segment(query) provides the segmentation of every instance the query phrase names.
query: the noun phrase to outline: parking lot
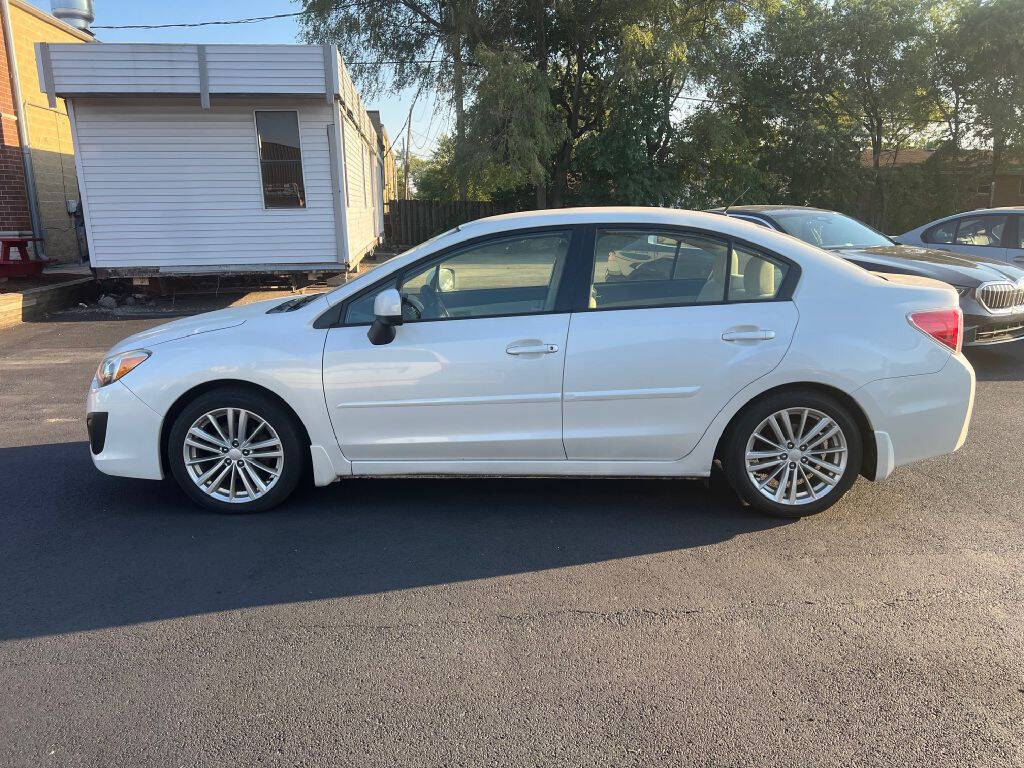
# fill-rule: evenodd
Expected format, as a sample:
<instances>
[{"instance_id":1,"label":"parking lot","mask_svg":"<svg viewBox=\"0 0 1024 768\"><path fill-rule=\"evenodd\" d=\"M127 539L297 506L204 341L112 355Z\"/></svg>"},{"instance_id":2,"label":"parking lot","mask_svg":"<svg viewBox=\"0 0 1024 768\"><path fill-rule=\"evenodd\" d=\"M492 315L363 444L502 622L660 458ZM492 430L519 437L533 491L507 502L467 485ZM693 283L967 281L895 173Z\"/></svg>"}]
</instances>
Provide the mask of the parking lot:
<instances>
[{"instance_id":1,"label":"parking lot","mask_svg":"<svg viewBox=\"0 0 1024 768\"><path fill-rule=\"evenodd\" d=\"M124 336L162 321L71 312L2 332L0 351L0 765L347 765L370 766L499 765L1022 765L1024 759L1024 344L968 352L980 379L969 441L959 453L902 469L880 485L860 480L838 506L814 518L785 523L744 511L726 494L697 482L601 480L351 480L303 493L279 511L253 516L215 516L192 507L172 484L110 478L93 470L85 437L83 403L89 379L104 350Z\"/></svg>"}]
</instances>

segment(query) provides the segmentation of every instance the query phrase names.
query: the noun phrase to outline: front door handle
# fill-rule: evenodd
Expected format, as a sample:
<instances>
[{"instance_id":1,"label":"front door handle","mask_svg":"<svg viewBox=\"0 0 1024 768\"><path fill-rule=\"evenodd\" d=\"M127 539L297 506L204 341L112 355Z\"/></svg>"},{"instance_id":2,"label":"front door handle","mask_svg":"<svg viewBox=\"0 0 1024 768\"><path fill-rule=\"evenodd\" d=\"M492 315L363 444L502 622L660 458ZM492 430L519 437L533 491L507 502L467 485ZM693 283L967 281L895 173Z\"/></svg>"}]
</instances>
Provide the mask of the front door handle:
<instances>
[{"instance_id":1,"label":"front door handle","mask_svg":"<svg viewBox=\"0 0 1024 768\"><path fill-rule=\"evenodd\" d=\"M556 344L550 344L541 343L539 344L511 344L505 348L506 353L510 355L551 354L558 352L559 348Z\"/></svg>"},{"instance_id":2,"label":"front door handle","mask_svg":"<svg viewBox=\"0 0 1024 768\"><path fill-rule=\"evenodd\" d=\"M722 334L721 338L726 341L764 341L774 339L776 334L773 330L759 330L732 331L728 331Z\"/></svg>"}]
</instances>

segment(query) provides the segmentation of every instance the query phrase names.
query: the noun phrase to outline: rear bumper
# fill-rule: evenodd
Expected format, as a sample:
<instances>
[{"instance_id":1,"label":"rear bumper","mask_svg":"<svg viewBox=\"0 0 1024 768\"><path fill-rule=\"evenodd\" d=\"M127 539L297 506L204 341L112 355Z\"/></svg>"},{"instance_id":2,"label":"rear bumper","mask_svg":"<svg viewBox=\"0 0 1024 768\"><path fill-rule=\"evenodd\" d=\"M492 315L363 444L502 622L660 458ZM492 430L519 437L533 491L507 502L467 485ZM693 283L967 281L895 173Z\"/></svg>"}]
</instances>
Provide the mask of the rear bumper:
<instances>
[{"instance_id":1,"label":"rear bumper","mask_svg":"<svg viewBox=\"0 0 1024 768\"><path fill-rule=\"evenodd\" d=\"M95 466L104 474L145 479L163 479L163 473L159 448L162 419L121 382L117 381L105 387L90 389L87 402L87 423L89 428L92 460Z\"/></svg>"},{"instance_id":2,"label":"rear bumper","mask_svg":"<svg viewBox=\"0 0 1024 768\"><path fill-rule=\"evenodd\" d=\"M973 368L962 355L951 355L945 366L938 372L931 374L884 379L869 383L855 392L854 396L864 409L874 430L878 459L875 480L883 479L897 466L953 452L961 447L966 437L974 402L975 378Z\"/></svg>"}]
</instances>

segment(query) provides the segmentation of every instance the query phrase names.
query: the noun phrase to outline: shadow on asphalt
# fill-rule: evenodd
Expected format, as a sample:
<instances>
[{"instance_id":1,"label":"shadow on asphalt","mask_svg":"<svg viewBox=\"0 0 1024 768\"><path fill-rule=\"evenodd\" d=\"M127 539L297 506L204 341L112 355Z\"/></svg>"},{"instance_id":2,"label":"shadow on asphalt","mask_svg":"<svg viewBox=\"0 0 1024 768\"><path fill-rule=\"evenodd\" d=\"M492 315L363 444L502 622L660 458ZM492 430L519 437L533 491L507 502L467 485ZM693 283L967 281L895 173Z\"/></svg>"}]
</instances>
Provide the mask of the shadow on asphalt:
<instances>
[{"instance_id":1,"label":"shadow on asphalt","mask_svg":"<svg viewBox=\"0 0 1024 768\"><path fill-rule=\"evenodd\" d=\"M266 514L233 516L206 513L191 505L172 484L107 477L94 470L84 442L1 449L0 574L3 596L0 614L0 639L59 634L248 607L374 593L562 567L700 546L784 524L741 508L727 495L696 482L653 480L548 480L466 479L348 480L326 488L302 490L287 505Z\"/></svg>"},{"instance_id":2,"label":"shadow on asphalt","mask_svg":"<svg viewBox=\"0 0 1024 768\"><path fill-rule=\"evenodd\" d=\"M1024 341L1019 341L1006 344L975 348L965 348L965 355L974 367L977 379L981 381L1019 381L1024 379Z\"/></svg>"}]
</instances>

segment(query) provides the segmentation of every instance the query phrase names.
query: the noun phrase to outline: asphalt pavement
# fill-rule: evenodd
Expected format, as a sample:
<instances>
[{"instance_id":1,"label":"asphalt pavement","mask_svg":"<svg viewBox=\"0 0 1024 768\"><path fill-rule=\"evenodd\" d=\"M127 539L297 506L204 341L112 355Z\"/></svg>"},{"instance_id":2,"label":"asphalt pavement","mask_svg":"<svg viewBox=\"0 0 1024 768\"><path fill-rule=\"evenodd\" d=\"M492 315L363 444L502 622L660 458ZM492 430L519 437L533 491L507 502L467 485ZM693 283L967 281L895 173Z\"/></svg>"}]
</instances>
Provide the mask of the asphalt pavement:
<instances>
[{"instance_id":1,"label":"asphalt pavement","mask_svg":"<svg viewBox=\"0 0 1024 768\"><path fill-rule=\"evenodd\" d=\"M172 484L110 478L93 470L86 441L83 407L88 381L103 352L117 340L162 320L71 312L0 332L0 766L267 766L870 765L1016 766L1024 762L1024 344L969 353L980 382L969 442L959 453L902 469L879 485L860 480L837 506L813 518L784 523L740 509L727 494L695 482L606 480L352 480L302 492L287 507L259 516L221 516L193 508Z\"/></svg>"}]
</instances>

